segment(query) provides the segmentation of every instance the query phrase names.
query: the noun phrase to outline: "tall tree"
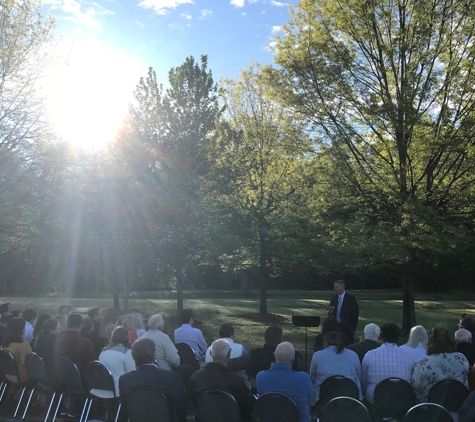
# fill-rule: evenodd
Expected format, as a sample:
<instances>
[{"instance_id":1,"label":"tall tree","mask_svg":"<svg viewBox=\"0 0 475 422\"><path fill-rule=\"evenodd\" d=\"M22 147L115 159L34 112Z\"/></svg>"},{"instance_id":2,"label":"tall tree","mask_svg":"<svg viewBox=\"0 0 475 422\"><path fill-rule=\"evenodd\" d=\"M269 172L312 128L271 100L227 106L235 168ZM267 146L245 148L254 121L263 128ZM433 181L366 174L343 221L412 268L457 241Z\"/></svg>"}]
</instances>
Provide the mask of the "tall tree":
<instances>
[{"instance_id":1,"label":"tall tree","mask_svg":"<svg viewBox=\"0 0 475 422\"><path fill-rule=\"evenodd\" d=\"M141 79L135 93L136 103L131 107L127 127L118 142L118 146L125 152L124 157L137 176L147 195L144 211L148 217L149 228L157 256L173 268L177 282L177 310L183 309L183 276L197 249L197 239L200 234L200 224L196 217L203 194L203 187L210 168L209 157L210 143L209 138L222 112L219 102L219 91L207 66L207 56L202 56L200 64L196 63L193 57L188 57L182 65L169 71L169 89L165 90L157 81L155 72L150 69L147 77Z\"/></svg>"},{"instance_id":2,"label":"tall tree","mask_svg":"<svg viewBox=\"0 0 475 422\"><path fill-rule=\"evenodd\" d=\"M393 259L407 267L403 289L403 328L406 332L416 321L414 302L414 266L431 251L438 252L452 248L467 232L464 226L473 215L474 148L475 62L475 5L468 1L438 0L370 0L303 0L291 12L292 18L283 29L284 35L277 38L275 62L279 67L268 72L275 93L281 102L308 119L321 139L321 150L329 155L328 167L343 185L344 199L348 208L353 208L353 233L366 232L366 241L379 241L378 235L386 233L387 244Z\"/></svg>"}]
</instances>

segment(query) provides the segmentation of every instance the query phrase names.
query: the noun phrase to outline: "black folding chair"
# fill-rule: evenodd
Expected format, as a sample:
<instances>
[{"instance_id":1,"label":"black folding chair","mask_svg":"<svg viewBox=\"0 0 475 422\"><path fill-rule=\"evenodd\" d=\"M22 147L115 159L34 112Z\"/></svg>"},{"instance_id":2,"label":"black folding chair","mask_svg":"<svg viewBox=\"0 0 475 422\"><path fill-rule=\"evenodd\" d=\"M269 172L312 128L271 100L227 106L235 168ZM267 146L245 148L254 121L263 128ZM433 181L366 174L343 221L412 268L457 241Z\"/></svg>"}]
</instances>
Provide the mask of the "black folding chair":
<instances>
[{"instance_id":1,"label":"black folding chair","mask_svg":"<svg viewBox=\"0 0 475 422\"><path fill-rule=\"evenodd\" d=\"M336 375L328 378L324 380L320 387L319 395L319 399L317 403L318 415L321 415L323 410L327 404L333 399L337 397L350 397L359 400L359 389L355 382L350 379L340 375Z\"/></svg>"},{"instance_id":2,"label":"black folding chair","mask_svg":"<svg viewBox=\"0 0 475 422\"><path fill-rule=\"evenodd\" d=\"M467 387L459 381L451 379L445 379L439 381L433 385L429 391L428 398L428 403L435 403L441 405L448 411L458 413L463 404L468 396L469 392Z\"/></svg>"},{"instance_id":3,"label":"black folding chair","mask_svg":"<svg viewBox=\"0 0 475 422\"><path fill-rule=\"evenodd\" d=\"M37 391L46 395L52 395L44 421L45 422L47 421L56 396L56 391L51 387L46 368L42 359L42 358L35 353L31 353L26 358L26 367L32 390L31 391L28 402L23 415L23 419L25 419L34 391Z\"/></svg>"},{"instance_id":4,"label":"black folding chair","mask_svg":"<svg viewBox=\"0 0 475 422\"><path fill-rule=\"evenodd\" d=\"M291 398L284 394L275 392L260 395L254 405L253 418L254 422L300 422L300 412L297 405Z\"/></svg>"},{"instance_id":5,"label":"black folding chair","mask_svg":"<svg viewBox=\"0 0 475 422\"><path fill-rule=\"evenodd\" d=\"M193 350L188 344L184 343L179 343L175 345L178 351L178 352L180 359L180 363L182 364L186 364L191 365L194 371L198 370L199 368L199 364L196 358L195 354Z\"/></svg>"},{"instance_id":6,"label":"black folding chair","mask_svg":"<svg viewBox=\"0 0 475 422\"><path fill-rule=\"evenodd\" d=\"M111 372L105 365L98 361L92 361L87 365L85 375L89 391L90 397L87 399L89 402L84 420L87 421L89 415L93 400L95 398L105 401L106 407L106 421L112 420L112 408L111 404L115 401L118 405L118 409L116 414L115 421L117 421L120 410L119 396L116 396L114 380ZM110 398L106 398L96 395L94 390L100 390L103 392L108 392L111 397Z\"/></svg>"},{"instance_id":7,"label":"black folding chair","mask_svg":"<svg viewBox=\"0 0 475 422\"><path fill-rule=\"evenodd\" d=\"M71 397L71 400L79 396L83 397L86 395L84 390L82 384L78 369L76 365L68 359L63 357L57 359L55 368L58 384L58 391L60 395L55 412L52 420L55 421L61 404L62 399L64 396ZM78 422L82 422L88 402L87 398L82 409L81 415Z\"/></svg>"},{"instance_id":8,"label":"black folding chair","mask_svg":"<svg viewBox=\"0 0 475 422\"><path fill-rule=\"evenodd\" d=\"M17 414L19 410L27 387L22 383L20 381L18 369L13 355L9 351L5 350L0 350L0 372L3 376L3 384L0 397L0 404L7 390L10 385L23 386L23 388L13 417L16 418ZM16 377L18 379L18 383L11 382L6 376Z\"/></svg>"},{"instance_id":9,"label":"black folding chair","mask_svg":"<svg viewBox=\"0 0 475 422\"><path fill-rule=\"evenodd\" d=\"M196 416L197 422L240 422L240 412L238 404L232 395L224 391L216 389L208 390L202 393L197 402Z\"/></svg>"},{"instance_id":10,"label":"black folding chair","mask_svg":"<svg viewBox=\"0 0 475 422\"><path fill-rule=\"evenodd\" d=\"M416 397L413 387L405 380L400 378L392 377L383 380L377 384L374 391L373 412L373 421L377 422L389 419L393 421L402 421L404 418L408 410L416 404Z\"/></svg>"},{"instance_id":11,"label":"black folding chair","mask_svg":"<svg viewBox=\"0 0 475 422\"><path fill-rule=\"evenodd\" d=\"M449 412L443 407L437 404L433 403L421 403L411 408L407 413L404 419L404 422L453 422L453 419Z\"/></svg>"},{"instance_id":12,"label":"black folding chair","mask_svg":"<svg viewBox=\"0 0 475 422\"><path fill-rule=\"evenodd\" d=\"M167 397L157 389L152 387L140 387L132 390L126 397L127 411L129 422L173 422L172 412Z\"/></svg>"},{"instance_id":13,"label":"black folding chair","mask_svg":"<svg viewBox=\"0 0 475 422\"><path fill-rule=\"evenodd\" d=\"M349 397L336 397L326 404L323 410L321 418L321 422L340 422L344 421L359 422L371 422L371 417L365 406L359 400Z\"/></svg>"}]
</instances>

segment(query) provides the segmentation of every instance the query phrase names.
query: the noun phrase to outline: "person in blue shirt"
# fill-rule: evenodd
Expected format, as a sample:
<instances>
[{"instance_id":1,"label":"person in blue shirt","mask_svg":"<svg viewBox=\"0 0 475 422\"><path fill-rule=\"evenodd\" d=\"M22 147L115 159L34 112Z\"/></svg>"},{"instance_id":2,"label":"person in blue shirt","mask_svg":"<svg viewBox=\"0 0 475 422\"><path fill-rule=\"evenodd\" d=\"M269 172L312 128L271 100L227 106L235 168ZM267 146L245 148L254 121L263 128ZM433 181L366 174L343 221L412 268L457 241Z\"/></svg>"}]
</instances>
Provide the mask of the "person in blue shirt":
<instances>
[{"instance_id":1,"label":"person in blue shirt","mask_svg":"<svg viewBox=\"0 0 475 422\"><path fill-rule=\"evenodd\" d=\"M258 373L256 379L257 390L259 395L271 392L276 392L284 394L291 398L295 402L299 409L300 413L300 422L311 422L311 417L309 407L309 398L313 390L313 385L309 375L305 372L292 371L292 363L295 358L295 348L290 342L282 342L276 348L274 354L276 362L273 362L270 369Z\"/></svg>"}]
</instances>

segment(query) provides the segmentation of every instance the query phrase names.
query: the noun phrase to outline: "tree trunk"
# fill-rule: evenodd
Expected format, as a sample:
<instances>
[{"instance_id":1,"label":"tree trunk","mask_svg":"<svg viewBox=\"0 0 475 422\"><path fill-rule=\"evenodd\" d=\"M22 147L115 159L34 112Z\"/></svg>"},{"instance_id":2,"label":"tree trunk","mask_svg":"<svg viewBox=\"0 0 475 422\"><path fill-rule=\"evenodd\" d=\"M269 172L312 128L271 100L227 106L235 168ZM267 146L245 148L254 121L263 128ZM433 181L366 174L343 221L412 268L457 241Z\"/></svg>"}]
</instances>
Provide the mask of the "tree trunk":
<instances>
[{"instance_id":1,"label":"tree trunk","mask_svg":"<svg viewBox=\"0 0 475 422\"><path fill-rule=\"evenodd\" d=\"M185 267L177 267L179 268L175 268L176 284L177 298L177 314L179 314L183 309L183 278L182 269Z\"/></svg>"},{"instance_id":2,"label":"tree trunk","mask_svg":"<svg viewBox=\"0 0 475 422\"><path fill-rule=\"evenodd\" d=\"M267 270L266 265L265 244L265 240L263 235L260 235L260 254L259 277L260 301L259 310L259 314L264 315L268 314L267 303Z\"/></svg>"},{"instance_id":3,"label":"tree trunk","mask_svg":"<svg viewBox=\"0 0 475 422\"><path fill-rule=\"evenodd\" d=\"M124 310L125 314L128 314L130 312L129 295L127 291L125 292L124 293L123 300L124 306Z\"/></svg>"},{"instance_id":4,"label":"tree trunk","mask_svg":"<svg viewBox=\"0 0 475 422\"><path fill-rule=\"evenodd\" d=\"M410 331L413 326L417 325L416 319L415 308L415 285L413 268L412 261L408 261L406 265L406 273L403 282L403 321L401 331L401 335L407 335Z\"/></svg>"},{"instance_id":5,"label":"tree trunk","mask_svg":"<svg viewBox=\"0 0 475 422\"><path fill-rule=\"evenodd\" d=\"M119 309L120 309L120 306L119 297L118 293L114 291L113 294L113 306Z\"/></svg>"}]
</instances>

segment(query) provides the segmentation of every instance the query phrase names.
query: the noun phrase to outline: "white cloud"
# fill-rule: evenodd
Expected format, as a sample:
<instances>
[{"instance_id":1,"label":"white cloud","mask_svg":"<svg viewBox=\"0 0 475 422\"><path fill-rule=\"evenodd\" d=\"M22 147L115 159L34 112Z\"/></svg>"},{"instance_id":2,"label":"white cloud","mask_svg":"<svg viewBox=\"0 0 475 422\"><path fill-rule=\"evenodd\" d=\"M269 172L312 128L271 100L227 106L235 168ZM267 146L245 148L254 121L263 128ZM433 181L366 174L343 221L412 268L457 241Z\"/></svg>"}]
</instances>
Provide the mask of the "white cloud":
<instances>
[{"instance_id":1,"label":"white cloud","mask_svg":"<svg viewBox=\"0 0 475 422\"><path fill-rule=\"evenodd\" d=\"M184 4L193 4L193 0L144 0L137 5L146 9L152 9L156 14L160 15L164 15L167 13L167 9L174 9L178 6Z\"/></svg>"},{"instance_id":2,"label":"white cloud","mask_svg":"<svg viewBox=\"0 0 475 422\"><path fill-rule=\"evenodd\" d=\"M208 17L213 15L214 14L212 10L206 9L202 9L204 10L201 10L199 19L206 19Z\"/></svg>"},{"instance_id":3,"label":"white cloud","mask_svg":"<svg viewBox=\"0 0 475 422\"><path fill-rule=\"evenodd\" d=\"M235 7L239 7L239 8L244 6L245 2L245 0L231 0L230 4L234 5Z\"/></svg>"},{"instance_id":4,"label":"white cloud","mask_svg":"<svg viewBox=\"0 0 475 422\"><path fill-rule=\"evenodd\" d=\"M92 2L92 4L95 8L98 13L102 15L113 15L114 13L114 12L99 4L95 2Z\"/></svg>"},{"instance_id":5,"label":"white cloud","mask_svg":"<svg viewBox=\"0 0 475 422\"><path fill-rule=\"evenodd\" d=\"M183 14L185 13L181 14L182 17L188 20L191 20L192 18L192 16L188 14Z\"/></svg>"},{"instance_id":6,"label":"white cloud","mask_svg":"<svg viewBox=\"0 0 475 422\"><path fill-rule=\"evenodd\" d=\"M270 3L272 6L279 7L284 7L287 5L284 3L273 0L271 0Z\"/></svg>"},{"instance_id":7,"label":"white cloud","mask_svg":"<svg viewBox=\"0 0 475 422\"><path fill-rule=\"evenodd\" d=\"M272 31L273 33L278 32L282 29L282 27L277 25L278 26L272 26Z\"/></svg>"},{"instance_id":8,"label":"white cloud","mask_svg":"<svg viewBox=\"0 0 475 422\"><path fill-rule=\"evenodd\" d=\"M77 24L87 26L94 29L100 29L101 25L97 17L101 15L110 15L115 13L95 2L87 3L88 7L85 6L86 3L81 0L44 0L42 4L51 5L51 10L60 10L66 14L66 16L58 16L58 18L63 18L67 20L75 21Z\"/></svg>"},{"instance_id":9,"label":"white cloud","mask_svg":"<svg viewBox=\"0 0 475 422\"><path fill-rule=\"evenodd\" d=\"M134 23L143 28L145 25L142 23L138 21L135 21Z\"/></svg>"},{"instance_id":10,"label":"white cloud","mask_svg":"<svg viewBox=\"0 0 475 422\"><path fill-rule=\"evenodd\" d=\"M246 16L246 12L244 12L243 11L242 16Z\"/></svg>"},{"instance_id":11,"label":"white cloud","mask_svg":"<svg viewBox=\"0 0 475 422\"><path fill-rule=\"evenodd\" d=\"M277 43L274 41L272 42L271 42L266 46L266 50L273 52L275 51L275 48Z\"/></svg>"}]
</instances>

